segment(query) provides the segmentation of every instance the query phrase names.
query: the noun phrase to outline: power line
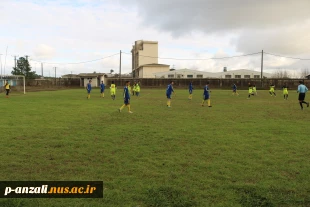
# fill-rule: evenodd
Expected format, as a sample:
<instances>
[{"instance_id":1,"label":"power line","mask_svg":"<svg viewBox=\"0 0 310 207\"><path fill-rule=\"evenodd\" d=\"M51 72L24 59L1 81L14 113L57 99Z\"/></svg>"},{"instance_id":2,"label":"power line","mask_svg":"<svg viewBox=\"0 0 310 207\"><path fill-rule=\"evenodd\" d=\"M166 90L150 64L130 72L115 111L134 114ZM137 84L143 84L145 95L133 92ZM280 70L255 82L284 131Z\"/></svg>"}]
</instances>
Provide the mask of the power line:
<instances>
[{"instance_id":1,"label":"power line","mask_svg":"<svg viewBox=\"0 0 310 207\"><path fill-rule=\"evenodd\" d=\"M265 52L264 53L268 55L280 57L292 59L301 60L310 60L309 58L303 58L293 57L278 55Z\"/></svg>"},{"instance_id":2,"label":"power line","mask_svg":"<svg viewBox=\"0 0 310 207\"><path fill-rule=\"evenodd\" d=\"M254 55L261 54L261 52L256 52L258 53L244 54L246 55L231 56L223 57L215 58L217 57L212 58L200 59L189 59L175 58L171 58L159 57L149 56L139 55L137 56L146 57L153 58L164 59L179 60L205 60L220 59L225 59L232 58L241 57ZM132 54L130 53L122 52L125 54L130 55Z\"/></svg>"},{"instance_id":3,"label":"power line","mask_svg":"<svg viewBox=\"0 0 310 207\"><path fill-rule=\"evenodd\" d=\"M31 61L38 62L46 64L56 64L60 65L73 64L81 64L86 63L93 62L101 60L112 57L120 54L118 53L115 54L101 58L87 61L80 62L70 63L54 63L39 61L31 59Z\"/></svg>"}]
</instances>

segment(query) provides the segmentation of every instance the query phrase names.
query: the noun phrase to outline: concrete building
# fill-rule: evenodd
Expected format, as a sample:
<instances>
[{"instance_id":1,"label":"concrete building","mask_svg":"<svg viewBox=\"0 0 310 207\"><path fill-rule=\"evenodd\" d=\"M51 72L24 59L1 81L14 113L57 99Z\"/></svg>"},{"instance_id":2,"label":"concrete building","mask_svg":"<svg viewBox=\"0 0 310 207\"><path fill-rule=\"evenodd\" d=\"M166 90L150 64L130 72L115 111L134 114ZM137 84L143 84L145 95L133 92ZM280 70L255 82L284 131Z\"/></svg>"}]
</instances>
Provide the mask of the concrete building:
<instances>
[{"instance_id":1,"label":"concrete building","mask_svg":"<svg viewBox=\"0 0 310 207\"><path fill-rule=\"evenodd\" d=\"M139 40L134 43L131 51L132 55L132 73L134 78L155 78L154 73L159 72L168 72L170 66L168 65L162 64L158 64L158 42L156 41L149 41Z\"/></svg>"},{"instance_id":2,"label":"concrete building","mask_svg":"<svg viewBox=\"0 0 310 207\"><path fill-rule=\"evenodd\" d=\"M154 74L159 72L169 72L169 65L161 64L146 64L139 66L136 70L135 77L138 78L155 78L155 76Z\"/></svg>"},{"instance_id":3,"label":"concrete building","mask_svg":"<svg viewBox=\"0 0 310 207\"><path fill-rule=\"evenodd\" d=\"M239 79L251 79L255 78L256 79L260 79L261 77L261 72L250 70L244 69L227 71L225 72L220 72L216 73L206 72L194 70L184 69L181 69L177 70L171 70L167 72L162 72L154 73L155 77L158 78L212 78ZM267 78L271 78L272 74L267 73L263 73L263 76Z\"/></svg>"},{"instance_id":4,"label":"concrete building","mask_svg":"<svg viewBox=\"0 0 310 207\"><path fill-rule=\"evenodd\" d=\"M105 78L107 78L107 75L104 73L81 73L78 75L80 79L80 86L86 87L86 86L89 82L89 80L92 80L92 87L99 87L102 80L105 84Z\"/></svg>"}]
</instances>

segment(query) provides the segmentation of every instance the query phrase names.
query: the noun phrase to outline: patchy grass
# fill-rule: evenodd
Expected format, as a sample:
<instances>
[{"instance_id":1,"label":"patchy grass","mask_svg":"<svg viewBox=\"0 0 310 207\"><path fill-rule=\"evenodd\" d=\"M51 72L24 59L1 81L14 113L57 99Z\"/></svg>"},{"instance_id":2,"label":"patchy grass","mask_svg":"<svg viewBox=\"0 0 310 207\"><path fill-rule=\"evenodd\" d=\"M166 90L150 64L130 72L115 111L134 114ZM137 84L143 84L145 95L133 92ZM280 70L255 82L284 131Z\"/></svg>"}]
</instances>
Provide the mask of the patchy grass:
<instances>
[{"instance_id":1,"label":"patchy grass","mask_svg":"<svg viewBox=\"0 0 310 207\"><path fill-rule=\"evenodd\" d=\"M94 89L90 100L86 99L85 90L80 89L44 92L30 92L25 95L13 93L9 99L4 98L3 93L0 102L1 113L0 138L1 153L0 174L2 180L104 180L104 199L0 199L0 206L141 206L295 206L310 206L310 162L309 123L310 107L301 112L297 100L297 93L290 92L288 101L284 101L279 91L279 97L270 97L267 91L258 91L258 96L247 100L247 91L239 91L240 96L231 96L231 91L213 90L211 96L212 108L201 107L202 90L195 90L192 102L187 99L187 90L177 90L172 102L172 108L166 108L165 90L141 90L141 97L131 97L133 115L128 113L126 107L120 114L117 109L122 105L121 90L117 91L116 101L112 101L107 90L105 98L100 98L98 89Z\"/></svg>"}]
</instances>

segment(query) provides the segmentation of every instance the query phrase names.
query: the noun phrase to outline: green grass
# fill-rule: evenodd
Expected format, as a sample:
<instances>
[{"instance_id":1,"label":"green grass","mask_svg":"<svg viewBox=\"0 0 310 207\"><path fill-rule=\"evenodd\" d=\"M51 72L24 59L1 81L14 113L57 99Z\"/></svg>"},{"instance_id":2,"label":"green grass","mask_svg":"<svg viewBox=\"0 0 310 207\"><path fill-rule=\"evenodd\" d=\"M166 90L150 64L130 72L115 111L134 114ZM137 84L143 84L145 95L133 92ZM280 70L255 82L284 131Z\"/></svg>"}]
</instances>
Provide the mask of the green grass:
<instances>
[{"instance_id":1,"label":"green grass","mask_svg":"<svg viewBox=\"0 0 310 207\"><path fill-rule=\"evenodd\" d=\"M240 96L231 96L231 91L213 90L211 96L212 108L200 107L202 90L195 90L192 102L187 99L188 93L184 90L177 90L172 102L172 108L166 108L165 90L142 90L140 98L132 97L131 103L133 114L127 113L127 107L120 114L117 109L122 105L121 90L118 91L116 100L112 101L107 90L105 98L100 98L98 89L93 90L90 101L86 99L85 89L44 92L30 92L25 95L13 93L9 99L4 98L4 93L0 99L1 121L0 129L1 133L0 175L2 180L79 180L104 180L104 199L0 199L0 206L115 206L138 206L142 207L157 206L169 207L214 206L310 206L310 161L309 121L310 107L301 112L298 104L296 91L290 91L289 100L285 101L278 90L278 97L270 97L267 91L258 91L258 96L247 100L247 91L239 91Z\"/></svg>"}]
</instances>

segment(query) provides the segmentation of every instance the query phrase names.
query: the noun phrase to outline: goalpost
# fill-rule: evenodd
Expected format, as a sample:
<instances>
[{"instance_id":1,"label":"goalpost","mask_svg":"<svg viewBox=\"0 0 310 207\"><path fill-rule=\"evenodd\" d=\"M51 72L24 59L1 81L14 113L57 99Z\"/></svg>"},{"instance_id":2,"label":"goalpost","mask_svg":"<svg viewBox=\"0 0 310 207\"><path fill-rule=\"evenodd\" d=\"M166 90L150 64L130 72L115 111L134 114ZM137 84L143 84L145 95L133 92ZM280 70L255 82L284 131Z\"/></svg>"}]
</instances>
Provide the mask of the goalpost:
<instances>
[{"instance_id":1,"label":"goalpost","mask_svg":"<svg viewBox=\"0 0 310 207\"><path fill-rule=\"evenodd\" d=\"M4 91L4 86L7 80L11 87L11 89L14 89L18 91L22 91L25 95L26 94L25 85L25 76L23 75L4 75L0 76L0 92Z\"/></svg>"}]
</instances>

